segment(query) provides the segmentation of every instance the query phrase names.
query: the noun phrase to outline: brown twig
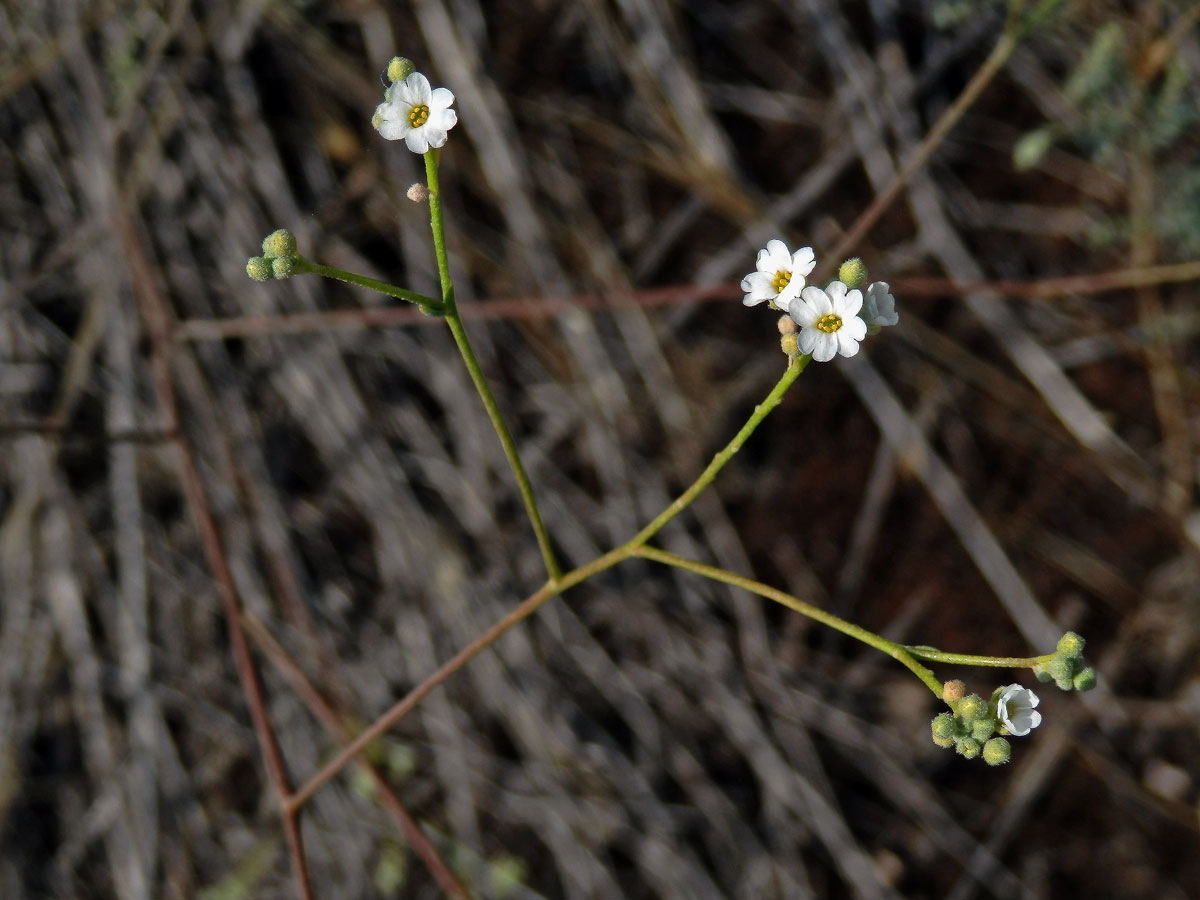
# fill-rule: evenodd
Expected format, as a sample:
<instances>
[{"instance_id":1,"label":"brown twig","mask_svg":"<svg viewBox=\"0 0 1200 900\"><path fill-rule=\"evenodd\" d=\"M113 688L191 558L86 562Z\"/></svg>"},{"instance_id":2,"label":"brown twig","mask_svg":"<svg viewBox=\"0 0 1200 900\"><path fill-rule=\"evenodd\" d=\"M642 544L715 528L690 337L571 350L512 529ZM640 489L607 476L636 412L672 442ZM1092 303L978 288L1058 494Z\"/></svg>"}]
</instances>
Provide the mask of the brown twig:
<instances>
[{"instance_id":1,"label":"brown twig","mask_svg":"<svg viewBox=\"0 0 1200 900\"><path fill-rule=\"evenodd\" d=\"M279 807L294 874L302 900L313 898L298 820L298 807L292 804L285 763L268 716L265 700L245 635L240 624L240 604L201 477L187 441L179 430L178 408L170 368L170 355L173 350L171 316L164 299L154 285L153 272L144 254L135 223L128 213L130 204L119 201L114 215L133 289L150 343L149 367L155 397L162 414L167 441L174 455L179 481L220 597L229 632L235 666L251 715L254 728Z\"/></svg>"}]
</instances>

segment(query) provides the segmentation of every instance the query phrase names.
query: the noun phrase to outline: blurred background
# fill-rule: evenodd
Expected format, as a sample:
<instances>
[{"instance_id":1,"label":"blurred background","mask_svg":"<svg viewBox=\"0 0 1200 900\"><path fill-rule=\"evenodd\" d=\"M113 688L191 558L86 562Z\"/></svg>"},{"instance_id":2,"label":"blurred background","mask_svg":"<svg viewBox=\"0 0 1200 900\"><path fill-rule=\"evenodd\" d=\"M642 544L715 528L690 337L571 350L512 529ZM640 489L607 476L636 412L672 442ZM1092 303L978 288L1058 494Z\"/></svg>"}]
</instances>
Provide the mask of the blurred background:
<instances>
[{"instance_id":1,"label":"blurred background","mask_svg":"<svg viewBox=\"0 0 1200 900\"><path fill-rule=\"evenodd\" d=\"M442 154L441 174L460 309L516 436L564 563L576 567L629 537L690 482L772 386L784 366L771 313L742 307L737 283L772 236L826 258L983 65L1005 26L1002 5L961 0L412 0L51 0L1 3L0 38L0 895L6 898L296 897L276 802L238 679L222 605L237 594L291 783L303 783L338 747L301 689L304 678L354 734L543 582L540 558L498 443L441 322L421 317L365 328L392 300L314 277L257 285L243 271L265 233L287 226L309 258L435 293L427 210L404 198L422 160L370 129L387 61L399 52L456 95L459 122ZM1200 439L1200 205L1200 5L1172 0L1053 3L853 251L894 288L901 319L854 358L811 368L710 489L658 538L664 548L763 580L896 639L967 653L1040 654L1068 627L1085 634L1102 682L1087 696L1040 688L1045 721L998 770L933 746L934 697L897 663L757 597L643 562L624 563L551 603L452 678L370 750L388 788L349 768L304 807L303 830L316 896L428 898L444 894L388 811L398 798L472 896L505 898L1198 897L1196 740L1200 717L1197 444ZM934 667L983 694L1030 673Z\"/></svg>"}]
</instances>

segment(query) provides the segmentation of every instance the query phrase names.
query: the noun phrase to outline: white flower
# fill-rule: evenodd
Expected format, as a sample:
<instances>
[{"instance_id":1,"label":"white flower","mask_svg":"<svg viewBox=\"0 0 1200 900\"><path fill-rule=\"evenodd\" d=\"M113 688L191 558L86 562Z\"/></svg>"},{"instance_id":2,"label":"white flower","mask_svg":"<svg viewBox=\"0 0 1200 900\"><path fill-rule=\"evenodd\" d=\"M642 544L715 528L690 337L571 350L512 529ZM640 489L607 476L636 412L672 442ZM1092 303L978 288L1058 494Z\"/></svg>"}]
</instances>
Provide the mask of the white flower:
<instances>
[{"instance_id":1,"label":"white flower","mask_svg":"<svg viewBox=\"0 0 1200 900\"><path fill-rule=\"evenodd\" d=\"M898 324L898 315L895 311L895 300L890 291L889 284L885 282L873 282L867 288L863 305L860 315L866 322L869 327L877 329L881 326L891 326Z\"/></svg>"},{"instance_id":2,"label":"white flower","mask_svg":"<svg viewBox=\"0 0 1200 900\"><path fill-rule=\"evenodd\" d=\"M997 698L997 716L1001 725L1014 736L1024 736L1041 723L1042 715L1034 709L1039 705L1039 699L1033 691L1015 683L1003 688Z\"/></svg>"},{"instance_id":3,"label":"white flower","mask_svg":"<svg viewBox=\"0 0 1200 900\"><path fill-rule=\"evenodd\" d=\"M823 362L832 359L836 353L849 358L858 353L858 343L866 336L867 324L857 315L864 299L860 290L849 290L841 281L834 281L824 290L814 285L806 286L798 297L786 298L786 311L801 328L798 340L800 353L811 354L814 361ZM785 301L775 301L781 305Z\"/></svg>"},{"instance_id":4,"label":"white flower","mask_svg":"<svg viewBox=\"0 0 1200 900\"><path fill-rule=\"evenodd\" d=\"M753 306L766 301L776 301L780 308L785 306L776 300L781 294L788 298L796 296L805 285L805 276L815 268L815 256L811 247L804 247L790 255L785 243L777 238L767 242L766 248L758 252L755 271L741 280L741 289L746 292L743 302L745 306Z\"/></svg>"},{"instance_id":5,"label":"white flower","mask_svg":"<svg viewBox=\"0 0 1200 900\"><path fill-rule=\"evenodd\" d=\"M450 108L454 101L454 94L446 88L431 89L427 76L413 71L405 80L393 83L385 92L385 102L377 107L372 124L386 140L403 139L412 152L422 154L432 148L444 146L448 136L447 131L457 123L456 111Z\"/></svg>"}]
</instances>

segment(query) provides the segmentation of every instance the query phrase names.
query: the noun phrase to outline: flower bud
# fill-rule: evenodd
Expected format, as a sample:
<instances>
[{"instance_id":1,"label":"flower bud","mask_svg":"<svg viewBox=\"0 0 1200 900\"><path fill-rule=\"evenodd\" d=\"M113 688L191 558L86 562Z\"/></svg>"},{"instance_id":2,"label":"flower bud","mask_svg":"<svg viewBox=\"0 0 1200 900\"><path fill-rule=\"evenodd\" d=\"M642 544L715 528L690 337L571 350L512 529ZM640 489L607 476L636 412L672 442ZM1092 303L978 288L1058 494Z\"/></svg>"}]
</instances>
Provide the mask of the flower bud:
<instances>
[{"instance_id":1,"label":"flower bud","mask_svg":"<svg viewBox=\"0 0 1200 900\"><path fill-rule=\"evenodd\" d=\"M988 705L978 694L971 694L958 701L958 714L964 721L971 722L988 715Z\"/></svg>"},{"instance_id":2,"label":"flower bud","mask_svg":"<svg viewBox=\"0 0 1200 900\"><path fill-rule=\"evenodd\" d=\"M272 261L264 257L253 257L247 260L246 271L248 276L254 280L264 282L272 279L273 275L272 266Z\"/></svg>"},{"instance_id":3,"label":"flower bud","mask_svg":"<svg viewBox=\"0 0 1200 900\"><path fill-rule=\"evenodd\" d=\"M798 331L798 326L790 315L784 314L778 321L777 326L778 330L781 335L794 334Z\"/></svg>"},{"instance_id":4,"label":"flower bud","mask_svg":"<svg viewBox=\"0 0 1200 900\"><path fill-rule=\"evenodd\" d=\"M1066 632L1059 640L1056 648L1057 654L1064 657L1077 659L1082 658L1085 641L1081 636L1073 632Z\"/></svg>"},{"instance_id":5,"label":"flower bud","mask_svg":"<svg viewBox=\"0 0 1200 900\"><path fill-rule=\"evenodd\" d=\"M996 727L994 720L989 717L977 719L971 723L971 737L981 742L988 740L995 733Z\"/></svg>"},{"instance_id":6,"label":"flower bud","mask_svg":"<svg viewBox=\"0 0 1200 900\"><path fill-rule=\"evenodd\" d=\"M1076 691L1088 691L1095 687L1096 683L1096 674L1095 669L1089 666L1084 668L1075 674L1073 680L1073 685Z\"/></svg>"},{"instance_id":7,"label":"flower bud","mask_svg":"<svg viewBox=\"0 0 1200 900\"><path fill-rule=\"evenodd\" d=\"M286 278L293 274L295 266L294 258L290 257L277 257L271 260L272 273L276 279L281 279Z\"/></svg>"},{"instance_id":8,"label":"flower bud","mask_svg":"<svg viewBox=\"0 0 1200 900\"><path fill-rule=\"evenodd\" d=\"M968 759L972 759L980 754L982 746L980 742L970 737L960 740L956 749L958 753Z\"/></svg>"},{"instance_id":9,"label":"flower bud","mask_svg":"<svg viewBox=\"0 0 1200 900\"><path fill-rule=\"evenodd\" d=\"M1064 683L1070 685L1075 674L1076 660L1073 658L1062 656L1056 656L1051 661L1049 667L1050 674L1058 686L1062 688ZM1069 686L1063 689L1070 690Z\"/></svg>"},{"instance_id":10,"label":"flower bud","mask_svg":"<svg viewBox=\"0 0 1200 900\"><path fill-rule=\"evenodd\" d=\"M931 725L932 738L934 743L941 747L948 747L953 745L956 726L953 716L949 713L941 713L932 720Z\"/></svg>"},{"instance_id":11,"label":"flower bud","mask_svg":"<svg viewBox=\"0 0 1200 900\"><path fill-rule=\"evenodd\" d=\"M270 259L278 258L291 257L297 253L297 245L294 235L286 229L279 229L266 237L263 241L262 247L264 256Z\"/></svg>"},{"instance_id":12,"label":"flower bud","mask_svg":"<svg viewBox=\"0 0 1200 900\"><path fill-rule=\"evenodd\" d=\"M985 762L992 767L1007 763L1011 758L1011 744L1004 738L997 737L987 741L983 748L982 754Z\"/></svg>"},{"instance_id":13,"label":"flower bud","mask_svg":"<svg viewBox=\"0 0 1200 900\"><path fill-rule=\"evenodd\" d=\"M792 333L782 335L780 345L783 352L788 356L789 360L793 359L800 354L797 335Z\"/></svg>"},{"instance_id":14,"label":"flower bud","mask_svg":"<svg viewBox=\"0 0 1200 900\"><path fill-rule=\"evenodd\" d=\"M409 199L416 203L421 203L426 201L431 194L425 185L418 182L411 185L406 194Z\"/></svg>"},{"instance_id":15,"label":"flower bud","mask_svg":"<svg viewBox=\"0 0 1200 900\"><path fill-rule=\"evenodd\" d=\"M942 696L943 700L949 703L960 700L964 696L965 690L965 684L960 680L952 680L944 683L943 687Z\"/></svg>"},{"instance_id":16,"label":"flower bud","mask_svg":"<svg viewBox=\"0 0 1200 900\"><path fill-rule=\"evenodd\" d=\"M847 288L852 290L860 287L866 283L868 275L867 268L860 258L855 257L847 260L840 265L838 272L838 280L846 284Z\"/></svg>"},{"instance_id":17,"label":"flower bud","mask_svg":"<svg viewBox=\"0 0 1200 900\"><path fill-rule=\"evenodd\" d=\"M1049 670L1049 663L1037 663L1032 670L1039 682L1048 682L1052 680L1052 676Z\"/></svg>"},{"instance_id":18,"label":"flower bud","mask_svg":"<svg viewBox=\"0 0 1200 900\"><path fill-rule=\"evenodd\" d=\"M390 61L387 67L386 74L389 81L394 83L405 80L411 73L415 71L415 64L410 60L403 57L397 56Z\"/></svg>"}]
</instances>

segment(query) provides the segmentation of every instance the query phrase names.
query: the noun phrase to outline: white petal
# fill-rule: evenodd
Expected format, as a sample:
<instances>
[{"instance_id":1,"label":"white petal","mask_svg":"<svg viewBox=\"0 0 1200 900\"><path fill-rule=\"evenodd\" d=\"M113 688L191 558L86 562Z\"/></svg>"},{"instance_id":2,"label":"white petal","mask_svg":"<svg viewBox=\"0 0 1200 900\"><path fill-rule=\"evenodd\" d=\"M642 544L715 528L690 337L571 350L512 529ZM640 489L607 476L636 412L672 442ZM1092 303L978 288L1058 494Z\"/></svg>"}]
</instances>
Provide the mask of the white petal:
<instances>
[{"instance_id":1,"label":"white petal","mask_svg":"<svg viewBox=\"0 0 1200 900\"><path fill-rule=\"evenodd\" d=\"M798 298L791 298L788 302L788 311L795 321L803 327L811 329L822 314L806 295L807 290Z\"/></svg>"},{"instance_id":2,"label":"white petal","mask_svg":"<svg viewBox=\"0 0 1200 900\"><path fill-rule=\"evenodd\" d=\"M429 150L429 143L425 135L425 130L421 128L410 130L404 137L408 149L415 153L423 154Z\"/></svg>"},{"instance_id":3,"label":"white petal","mask_svg":"<svg viewBox=\"0 0 1200 900\"><path fill-rule=\"evenodd\" d=\"M448 135L446 131L433 128L426 126L424 129L426 139L430 147L439 148L443 146L446 142Z\"/></svg>"},{"instance_id":4,"label":"white petal","mask_svg":"<svg viewBox=\"0 0 1200 900\"><path fill-rule=\"evenodd\" d=\"M801 296L815 312L815 319L833 312L833 305L829 295L822 289L813 284L802 289Z\"/></svg>"},{"instance_id":5,"label":"white petal","mask_svg":"<svg viewBox=\"0 0 1200 900\"><path fill-rule=\"evenodd\" d=\"M454 102L454 95L448 88L440 87L431 92L430 102L429 104L431 111L436 110L443 110L451 106Z\"/></svg>"},{"instance_id":6,"label":"white petal","mask_svg":"<svg viewBox=\"0 0 1200 900\"><path fill-rule=\"evenodd\" d=\"M817 340L822 334L814 328L803 328L798 336L798 347L801 353L806 354L811 354L816 346Z\"/></svg>"},{"instance_id":7,"label":"white petal","mask_svg":"<svg viewBox=\"0 0 1200 900\"><path fill-rule=\"evenodd\" d=\"M456 125L457 121L457 114L455 110L451 109L445 109L435 115L431 115L431 121L438 130L447 131Z\"/></svg>"},{"instance_id":8,"label":"white petal","mask_svg":"<svg viewBox=\"0 0 1200 900\"><path fill-rule=\"evenodd\" d=\"M852 317L856 317L863 304L863 296L860 290L855 289L844 294L840 300L835 300L834 305L835 312L844 319L848 319Z\"/></svg>"},{"instance_id":9,"label":"white petal","mask_svg":"<svg viewBox=\"0 0 1200 900\"><path fill-rule=\"evenodd\" d=\"M791 255L788 251L785 243L777 238L768 241L765 252L765 260L762 252L759 256L759 270L773 273L780 270L791 271ZM764 261L769 268L763 266Z\"/></svg>"},{"instance_id":10,"label":"white petal","mask_svg":"<svg viewBox=\"0 0 1200 900\"><path fill-rule=\"evenodd\" d=\"M843 325L837 334L841 335L844 332L849 338L859 342L865 338L867 330L867 323L862 319L856 316L843 317Z\"/></svg>"},{"instance_id":11,"label":"white petal","mask_svg":"<svg viewBox=\"0 0 1200 900\"><path fill-rule=\"evenodd\" d=\"M1031 710L1028 714L1029 720L1029 725L1031 729L1039 726L1042 720L1042 715L1035 710Z\"/></svg>"},{"instance_id":12,"label":"white petal","mask_svg":"<svg viewBox=\"0 0 1200 900\"><path fill-rule=\"evenodd\" d=\"M859 349L859 342L848 333L846 328L844 327L834 333L837 340L838 347L837 352L844 357L852 357L856 355Z\"/></svg>"},{"instance_id":13,"label":"white petal","mask_svg":"<svg viewBox=\"0 0 1200 900\"><path fill-rule=\"evenodd\" d=\"M792 255L791 264L793 274L807 275L812 271L816 264L815 259L815 255L811 247L805 247L798 250Z\"/></svg>"},{"instance_id":14,"label":"white petal","mask_svg":"<svg viewBox=\"0 0 1200 900\"><path fill-rule=\"evenodd\" d=\"M821 332L814 329L809 329L817 335L816 343L812 352L812 357L815 362L824 362L830 360L836 355L838 347L838 343L836 338L833 334Z\"/></svg>"},{"instance_id":15,"label":"white petal","mask_svg":"<svg viewBox=\"0 0 1200 900\"><path fill-rule=\"evenodd\" d=\"M381 136L388 140L397 140L406 137L406 134L411 131L406 121L398 119L386 119L382 121L377 129Z\"/></svg>"},{"instance_id":16,"label":"white petal","mask_svg":"<svg viewBox=\"0 0 1200 900\"><path fill-rule=\"evenodd\" d=\"M405 84L414 105L431 106L432 91L428 80L425 75L419 72L412 72L407 78Z\"/></svg>"}]
</instances>

